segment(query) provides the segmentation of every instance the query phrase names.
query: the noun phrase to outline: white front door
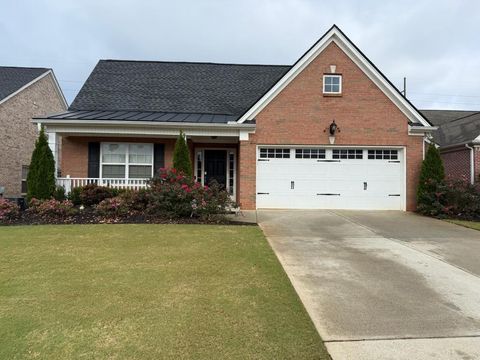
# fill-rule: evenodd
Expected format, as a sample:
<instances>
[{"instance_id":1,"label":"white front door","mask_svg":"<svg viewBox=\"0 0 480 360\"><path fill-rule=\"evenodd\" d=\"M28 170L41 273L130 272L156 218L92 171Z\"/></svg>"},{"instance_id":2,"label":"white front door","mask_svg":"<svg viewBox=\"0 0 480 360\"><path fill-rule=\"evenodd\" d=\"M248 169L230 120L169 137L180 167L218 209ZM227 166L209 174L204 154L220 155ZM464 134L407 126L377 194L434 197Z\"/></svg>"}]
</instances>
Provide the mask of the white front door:
<instances>
[{"instance_id":1,"label":"white front door","mask_svg":"<svg viewBox=\"0 0 480 360\"><path fill-rule=\"evenodd\" d=\"M309 148L295 147L284 148L280 147L259 147L257 154L257 208L325 209L359 209L382 210L404 210L405 198L404 189L405 185L404 160L403 149L399 148L349 148L331 147L327 148L313 147Z\"/></svg>"}]
</instances>

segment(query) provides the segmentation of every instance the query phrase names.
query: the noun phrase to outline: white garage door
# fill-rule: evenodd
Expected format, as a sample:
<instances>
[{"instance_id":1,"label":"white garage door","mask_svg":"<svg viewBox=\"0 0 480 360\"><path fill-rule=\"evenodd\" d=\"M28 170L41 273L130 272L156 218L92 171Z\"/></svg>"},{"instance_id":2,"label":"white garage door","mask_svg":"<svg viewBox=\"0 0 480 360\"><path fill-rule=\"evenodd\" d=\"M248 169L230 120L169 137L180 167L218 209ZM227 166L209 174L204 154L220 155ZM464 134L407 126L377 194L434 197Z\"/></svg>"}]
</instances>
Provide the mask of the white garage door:
<instances>
[{"instance_id":1,"label":"white garage door","mask_svg":"<svg viewBox=\"0 0 480 360\"><path fill-rule=\"evenodd\" d=\"M404 210L404 195L405 180L404 167L404 155L402 149L344 148L305 148L259 147L257 154L257 208L323 209L360 209L383 210Z\"/></svg>"}]
</instances>

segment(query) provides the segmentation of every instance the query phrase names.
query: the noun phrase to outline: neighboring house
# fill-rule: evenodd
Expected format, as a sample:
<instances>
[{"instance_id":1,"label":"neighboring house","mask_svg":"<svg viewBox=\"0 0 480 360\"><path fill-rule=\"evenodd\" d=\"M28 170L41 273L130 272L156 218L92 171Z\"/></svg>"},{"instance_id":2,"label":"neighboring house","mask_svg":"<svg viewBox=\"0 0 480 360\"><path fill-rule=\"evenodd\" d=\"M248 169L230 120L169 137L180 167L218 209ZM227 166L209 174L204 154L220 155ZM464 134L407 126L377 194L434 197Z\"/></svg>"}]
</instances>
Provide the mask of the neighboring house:
<instances>
[{"instance_id":1,"label":"neighboring house","mask_svg":"<svg viewBox=\"0 0 480 360\"><path fill-rule=\"evenodd\" d=\"M310 208L389 209L414 210L418 178L424 151L424 139L434 129L424 117L361 52L338 27L334 26L291 66L101 60L96 66L67 112L34 119L46 126L51 138L62 142L61 178L59 182L68 188L89 182L119 186L139 187L161 167L171 166L175 137L183 130L190 146L196 179L207 185L213 178L224 185L243 209L270 208Z\"/></svg>"},{"instance_id":2,"label":"neighboring house","mask_svg":"<svg viewBox=\"0 0 480 360\"><path fill-rule=\"evenodd\" d=\"M31 123L31 119L36 116L54 112L61 112L67 110L67 103L51 69L44 68L5 67L0 67L0 187L4 188L4 197L17 198L26 195L26 177L34 145L38 135L37 126Z\"/></svg>"},{"instance_id":3,"label":"neighboring house","mask_svg":"<svg viewBox=\"0 0 480 360\"><path fill-rule=\"evenodd\" d=\"M480 111L437 110L421 110L422 113L433 125L438 126L438 130L434 132L433 138L435 143L439 146L445 168L446 176L453 179L464 180L474 183L480 181Z\"/></svg>"}]
</instances>

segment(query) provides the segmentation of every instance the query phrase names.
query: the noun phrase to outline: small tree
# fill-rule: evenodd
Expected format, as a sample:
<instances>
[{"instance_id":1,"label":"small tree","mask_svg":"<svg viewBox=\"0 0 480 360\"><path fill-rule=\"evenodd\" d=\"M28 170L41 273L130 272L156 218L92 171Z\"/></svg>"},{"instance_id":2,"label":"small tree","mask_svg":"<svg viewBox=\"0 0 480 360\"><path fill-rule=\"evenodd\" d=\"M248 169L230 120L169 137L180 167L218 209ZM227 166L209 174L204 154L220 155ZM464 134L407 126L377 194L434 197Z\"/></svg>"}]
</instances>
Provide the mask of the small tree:
<instances>
[{"instance_id":1,"label":"small tree","mask_svg":"<svg viewBox=\"0 0 480 360\"><path fill-rule=\"evenodd\" d=\"M417 191L417 201L419 205L427 198L431 198L425 195L430 194L436 190L437 185L443 182L445 177L445 173L443 163L439 151L434 144L430 144L427 151L425 158L423 161L421 170L419 183Z\"/></svg>"},{"instance_id":2,"label":"small tree","mask_svg":"<svg viewBox=\"0 0 480 360\"><path fill-rule=\"evenodd\" d=\"M193 174L191 161L190 154L185 138L184 134L181 130L176 142L173 155L173 168L182 173L188 177L192 177Z\"/></svg>"},{"instance_id":3,"label":"small tree","mask_svg":"<svg viewBox=\"0 0 480 360\"><path fill-rule=\"evenodd\" d=\"M30 200L33 198L40 199L47 199L51 198L55 190L55 161L52 152L49 147L47 137L42 126L38 139L37 139L34 150L32 154L31 161L27 178L27 199Z\"/></svg>"}]
</instances>

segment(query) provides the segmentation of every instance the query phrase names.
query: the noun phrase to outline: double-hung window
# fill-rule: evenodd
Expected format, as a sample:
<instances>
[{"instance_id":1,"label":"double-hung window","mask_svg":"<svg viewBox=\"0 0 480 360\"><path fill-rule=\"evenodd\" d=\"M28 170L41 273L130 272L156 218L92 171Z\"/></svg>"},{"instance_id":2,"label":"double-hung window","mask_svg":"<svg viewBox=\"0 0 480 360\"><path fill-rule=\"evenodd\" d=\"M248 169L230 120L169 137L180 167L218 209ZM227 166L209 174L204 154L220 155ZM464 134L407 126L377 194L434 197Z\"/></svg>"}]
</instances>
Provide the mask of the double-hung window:
<instances>
[{"instance_id":1,"label":"double-hung window","mask_svg":"<svg viewBox=\"0 0 480 360\"><path fill-rule=\"evenodd\" d=\"M101 166L102 178L149 178L153 176L153 144L143 144L137 143L133 144L121 143L102 143L101 148L102 154L101 158L102 162Z\"/></svg>"}]
</instances>

